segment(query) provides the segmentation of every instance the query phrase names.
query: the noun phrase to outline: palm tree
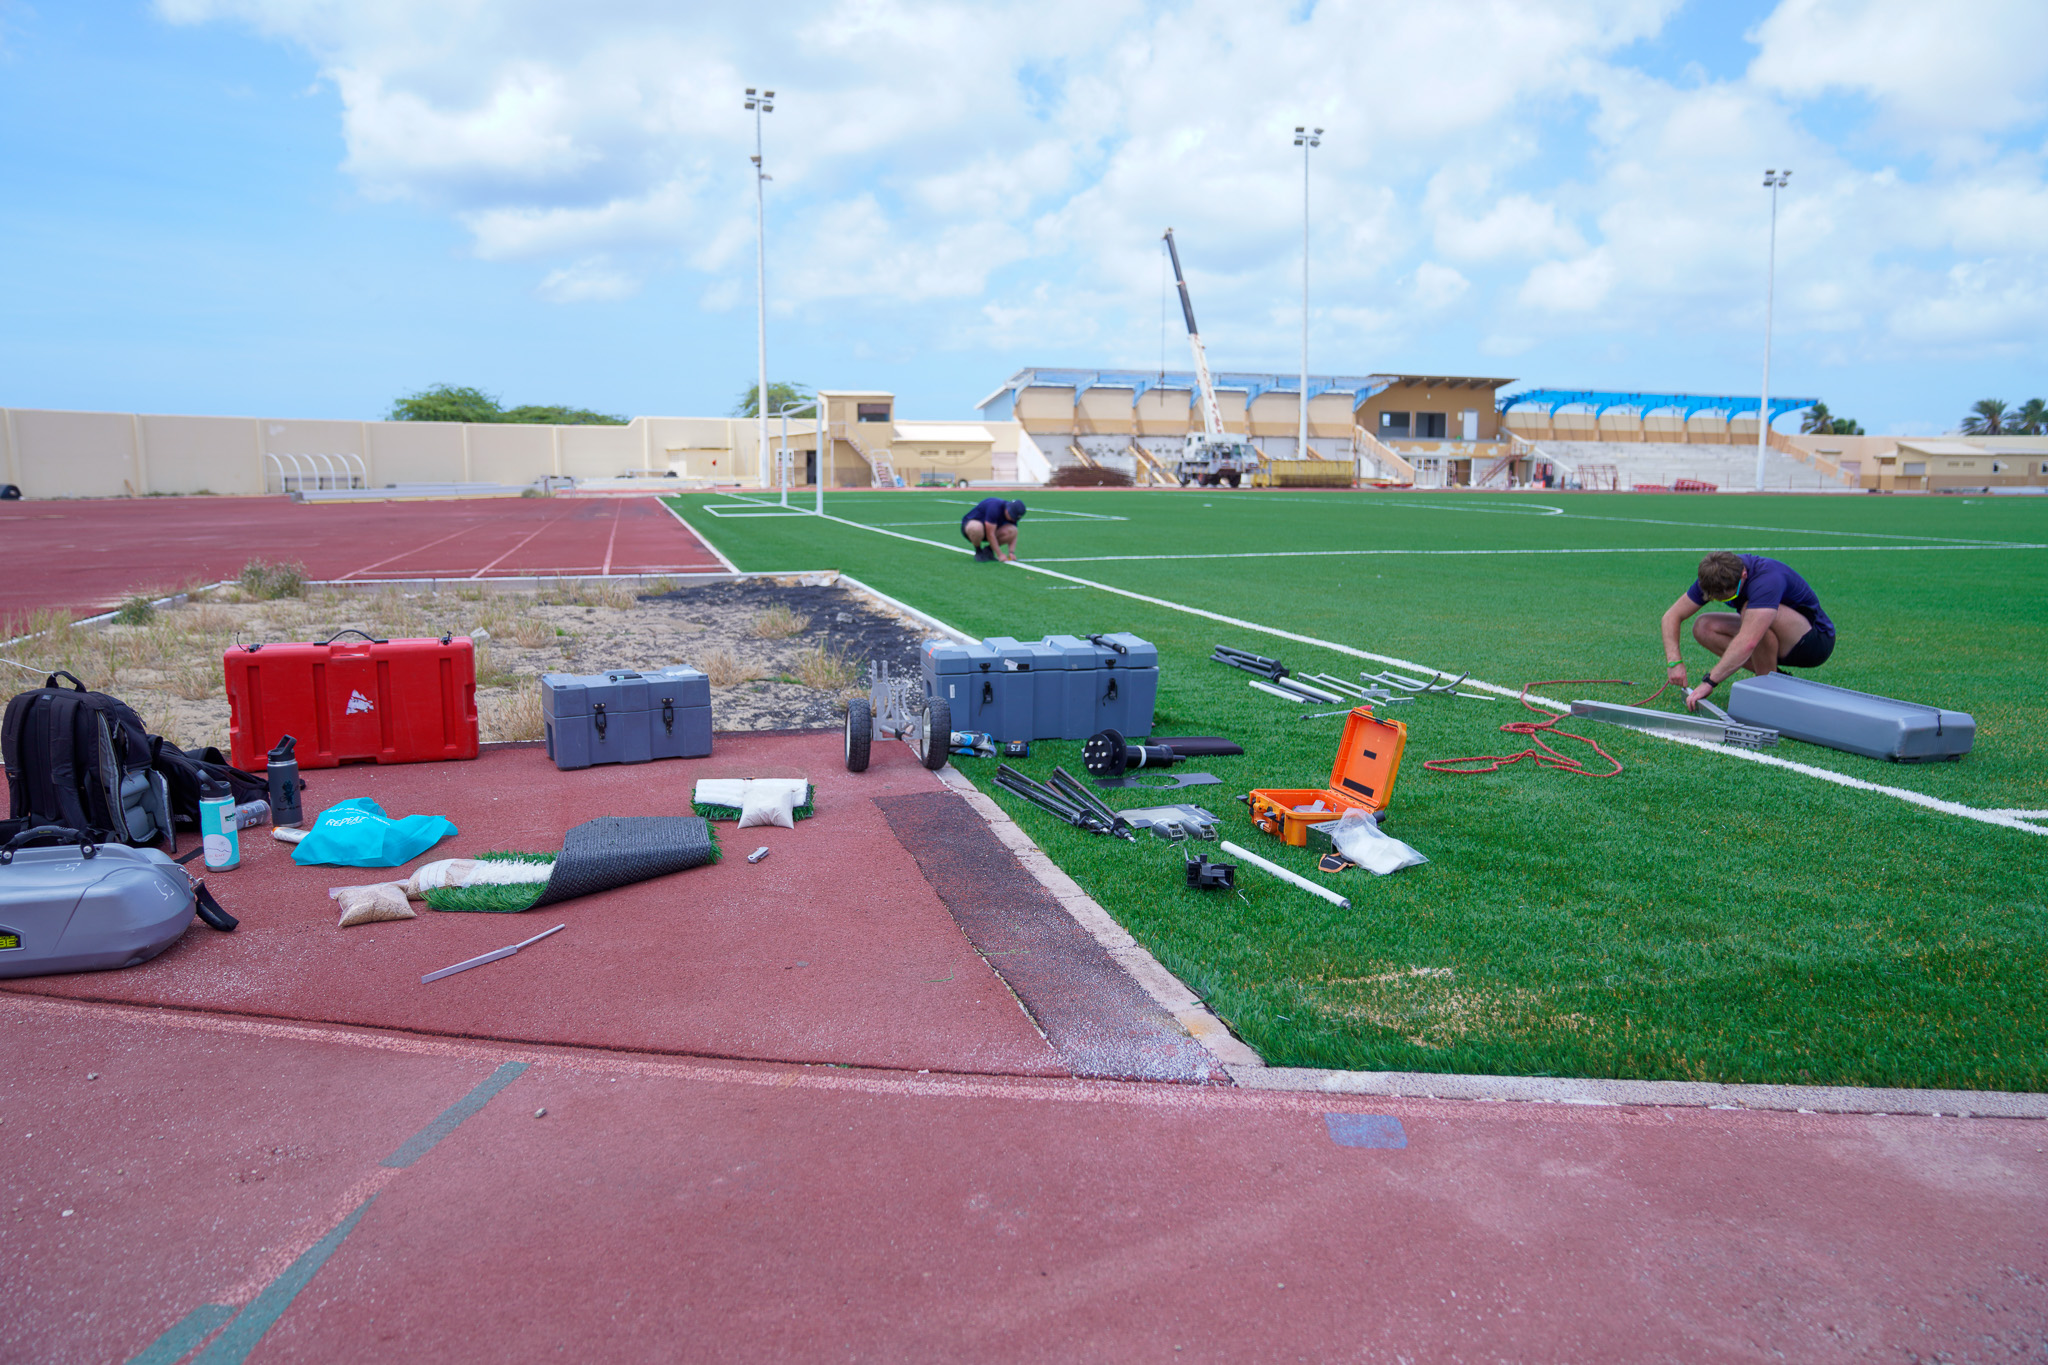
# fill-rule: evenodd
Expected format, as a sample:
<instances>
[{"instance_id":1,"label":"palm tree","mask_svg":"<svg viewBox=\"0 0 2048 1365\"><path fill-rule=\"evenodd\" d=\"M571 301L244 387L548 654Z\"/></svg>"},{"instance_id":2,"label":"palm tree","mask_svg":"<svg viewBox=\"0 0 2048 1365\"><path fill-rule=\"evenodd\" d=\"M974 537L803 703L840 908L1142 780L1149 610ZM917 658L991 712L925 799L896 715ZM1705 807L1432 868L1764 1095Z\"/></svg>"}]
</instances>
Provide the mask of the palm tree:
<instances>
[{"instance_id":1,"label":"palm tree","mask_svg":"<svg viewBox=\"0 0 2048 1365\"><path fill-rule=\"evenodd\" d=\"M2040 398L2032 398L2022 405L2012 417L2012 429L2019 434L2036 436L2048 434L2048 404Z\"/></svg>"},{"instance_id":2,"label":"palm tree","mask_svg":"<svg viewBox=\"0 0 2048 1365\"><path fill-rule=\"evenodd\" d=\"M1808 408L1801 422L1800 429L1803 434L1832 434L1834 420L1825 403L1817 402Z\"/></svg>"},{"instance_id":3,"label":"palm tree","mask_svg":"<svg viewBox=\"0 0 2048 1365\"><path fill-rule=\"evenodd\" d=\"M1970 415L1964 419L1961 430L1965 435L1996 436L2006 432L2009 416L2006 405L2002 400L1986 399L1973 404Z\"/></svg>"}]
</instances>

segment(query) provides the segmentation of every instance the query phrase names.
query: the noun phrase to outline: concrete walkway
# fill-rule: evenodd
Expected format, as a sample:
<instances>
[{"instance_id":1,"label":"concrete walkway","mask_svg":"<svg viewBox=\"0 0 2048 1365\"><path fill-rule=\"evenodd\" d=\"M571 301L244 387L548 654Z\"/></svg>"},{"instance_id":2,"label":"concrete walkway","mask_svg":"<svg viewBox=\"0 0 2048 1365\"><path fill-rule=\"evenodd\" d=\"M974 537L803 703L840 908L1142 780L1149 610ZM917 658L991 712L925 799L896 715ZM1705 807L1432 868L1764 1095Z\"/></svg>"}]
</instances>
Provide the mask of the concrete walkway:
<instances>
[{"instance_id":1,"label":"concrete walkway","mask_svg":"<svg viewBox=\"0 0 2048 1365\"><path fill-rule=\"evenodd\" d=\"M721 864L523 917L443 915L338 932L324 887L379 873L295 867L267 840L214 885L244 926L230 937L195 928L165 957L123 973L16 981L0 994L0 1149L9 1160L0 1231L0 1361L663 1360L2038 1360L2048 1341L2048 1122L1416 1099L1238 1089L1201 1061L1150 997L1119 982L1096 945L898 744L861 777L839 767L837 736L721 736L713 760L559 775L533 748L492 749L478 763L312 773L318 803L369 793L394 812L442 812L464 828L440 853L552 846L567 825L592 815L682 813L696 776L810 775L819 814L792 831L722 830ZM418 975L560 921L571 928L518 957L423 988Z\"/></svg>"}]
</instances>

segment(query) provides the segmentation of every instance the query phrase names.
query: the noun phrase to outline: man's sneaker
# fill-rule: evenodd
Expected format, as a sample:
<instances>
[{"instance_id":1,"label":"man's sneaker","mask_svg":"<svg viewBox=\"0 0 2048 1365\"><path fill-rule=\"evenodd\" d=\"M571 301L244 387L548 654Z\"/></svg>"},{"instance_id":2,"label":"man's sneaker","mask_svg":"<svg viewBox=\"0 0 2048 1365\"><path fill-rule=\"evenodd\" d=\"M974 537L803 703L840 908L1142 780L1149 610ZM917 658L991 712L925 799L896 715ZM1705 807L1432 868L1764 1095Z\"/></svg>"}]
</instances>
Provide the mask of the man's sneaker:
<instances>
[{"instance_id":1,"label":"man's sneaker","mask_svg":"<svg viewBox=\"0 0 2048 1365\"><path fill-rule=\"evenodd\" d=\"M993 562L997 558L994 549L986 543L975 548L975 559L980 562Z\"/></svg>"}]
</instances>

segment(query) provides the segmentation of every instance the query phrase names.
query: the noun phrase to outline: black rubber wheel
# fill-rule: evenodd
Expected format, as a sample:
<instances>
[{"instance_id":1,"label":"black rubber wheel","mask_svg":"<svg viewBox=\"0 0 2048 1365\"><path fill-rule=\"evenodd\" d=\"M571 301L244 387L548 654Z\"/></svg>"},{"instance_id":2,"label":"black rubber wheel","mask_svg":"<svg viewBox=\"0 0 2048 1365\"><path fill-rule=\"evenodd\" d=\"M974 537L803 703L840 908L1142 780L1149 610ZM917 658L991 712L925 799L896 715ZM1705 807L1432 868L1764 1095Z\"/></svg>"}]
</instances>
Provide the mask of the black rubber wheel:
<instances>
[{"instance_id":1,"label":"black rubber wheel","mask_svg":"<svg viewBox=\"0 0 2048 1365\"><path fill-rule=\"evenodd\" d=\"M922 724L918 728L919 747L918 756L921 763L926 769L935 771L945 766L950 757L951 731L950 705L946 700L934 698L927 702Z\"/></svg>"},{"instance_id":2,"label":"black rubber wheel","mask_svg":"<svg viewBox=\"0 0 2048 1365\"><path fill-rule=\"evenodd\" d=\"M1233 471L1221 477L1226 478L1230 487L1234 489L1240 487L1241 479L1241 473Z\"/></svg>"},{"instance_id":3,"label":"black rubber wheel","mask_svg":"<svg viewBox=\"0 0 2048 1365\"><path fill-rule=\"evenodd\" d=\"M845 739L845 758L848 772L865 772L869 766L873 729L872 707L866 697L856 697L849 701L846 720Z\"/></svg>"}]
</instances>

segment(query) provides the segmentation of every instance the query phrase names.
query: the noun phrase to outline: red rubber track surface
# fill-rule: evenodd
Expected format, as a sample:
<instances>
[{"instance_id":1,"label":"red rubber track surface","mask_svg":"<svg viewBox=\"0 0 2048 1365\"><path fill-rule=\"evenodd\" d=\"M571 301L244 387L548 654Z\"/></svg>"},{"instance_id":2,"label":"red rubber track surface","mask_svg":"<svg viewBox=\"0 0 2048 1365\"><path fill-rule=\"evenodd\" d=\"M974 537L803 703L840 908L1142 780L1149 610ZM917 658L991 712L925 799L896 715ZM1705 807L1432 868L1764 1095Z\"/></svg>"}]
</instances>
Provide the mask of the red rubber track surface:
<instances>
[{"instance_id":1,"label":"red rubber track surface","mask_svg":"<svg viewBox=\"0 0 2048 1365\"><path fill-rule=\"evenodd\" d=\"M242 832L243 865L205 878L240 927L228 935L196 927L160 956L131 970L0 980L0 990L556 1045L991 1074L1069 1074L891 831L877 799L945 790L902 743L878 744L868 773L847 773L839 732L801 734L719 734L710 758L558 771L540 745L488 746L477 761L351 766L307 772L307 817L344 798L370 796L390 815L441 814L460 828L417 861L503 850L554 852L571 826L601 816L688 815L698 778L807 777L815 788L816 815L791 829L715 826L724 858L718 863L521 915L420 911L419 918L339 929L328 888L402 879L408 869L300 866L265 827ZM569 928L509 959L422 986L421 975L527 938L560 922ZM765 845L771 856L751 865L745 855Z\"/></svg>"},{"instance_id":2,"label":"red rubber track surface","mask_svg":"<svg viewBox=\"0 0 2048 1365\"><path fill-rule=\"evenodd\" d=\"M2037 1360L2048 1331L2048 1171L2039 1122L1439 1102L1050 1079L983 1079L550 1052L49 1001L0 996L9 1218L0 1241L0 1359L62 1364L132 1360L196 1310L259 1319L202 1361L345 1361L1606 1362ZM402 1146L510 1063L529 1064L411 1163ZM1338 1146L1329 1113L1398 1119L1405 1148Z\"/></svg>"},{"instance_id":3,"label":"red rubber track surface","mask_svg":"<svg viewBox=\"0 0 2048 1365\"><path fill-rule=\"evenodd\" d=\"M469 578L719 571L725 566L655 498L509 498L346 504L299 504L282 497L246 498L210 497L0 503L0 535L7 571L0 581L0 615L63 606L82 613L103 609L140 590L159 595L233 576L251 558L304 564L313 579Z\"/></svg>"}]
</instances>

